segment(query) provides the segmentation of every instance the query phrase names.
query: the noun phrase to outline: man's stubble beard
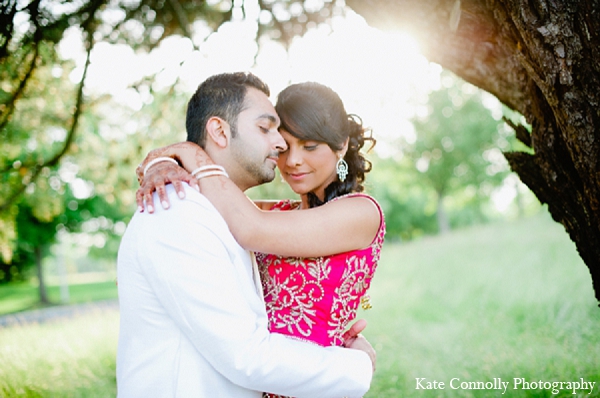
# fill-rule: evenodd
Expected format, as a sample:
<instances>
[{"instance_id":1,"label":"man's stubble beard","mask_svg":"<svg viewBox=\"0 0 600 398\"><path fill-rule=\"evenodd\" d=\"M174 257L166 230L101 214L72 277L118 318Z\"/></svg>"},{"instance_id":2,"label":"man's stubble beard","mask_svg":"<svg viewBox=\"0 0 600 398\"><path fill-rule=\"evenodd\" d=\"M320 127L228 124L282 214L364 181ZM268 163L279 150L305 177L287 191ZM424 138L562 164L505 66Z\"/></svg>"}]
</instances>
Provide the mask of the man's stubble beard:
<instances>
[{"instance_id":1,"label":"man's stubble beard","mask_svg":"<svg viewBox=\"0 0 600 398\"><path fill-rule=\"evenodd\" d=\"M251 156L248 153L248 148L245 148L238 132L232 125L231 128L232 137L231 144L231 151L239 166L252 178L254 183L252 186L255 186L270 182L275 178L275 170L269 167L266 163L266 157L262 154L255 156ZM272 156L278 156L280 152L275 152L269 155Z\"/></svg>"}]
</instances>

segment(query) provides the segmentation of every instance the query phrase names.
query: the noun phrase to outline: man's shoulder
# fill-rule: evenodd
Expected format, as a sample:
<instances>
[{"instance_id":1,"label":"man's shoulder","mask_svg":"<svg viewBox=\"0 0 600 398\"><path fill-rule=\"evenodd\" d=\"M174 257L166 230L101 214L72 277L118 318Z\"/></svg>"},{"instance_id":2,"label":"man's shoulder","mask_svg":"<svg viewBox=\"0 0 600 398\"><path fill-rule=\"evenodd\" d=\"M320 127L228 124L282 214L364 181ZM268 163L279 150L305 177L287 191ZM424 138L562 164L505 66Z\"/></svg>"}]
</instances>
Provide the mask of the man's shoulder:
<instances>
[{"instance_id":1,"label":"man's shoulder","mask_svg":"<svg viewBox=\"0 0 600 398\"><path fill-rule=\"evenodd\" d=\"M137 248L151 246L159 242L175 242L190 239L197 239L201 236L206 240L211 235L217 239L229 242L230 231L225 221L217 210L206 197L188 185L184 184L186 198L180 199L172 185L167 185L166 189L170 204L168 208L164 210L156 193L154 193L154 212L150 213L146 210L142 212L136 212L129 223L121 242L121 246L133 247Z\"/></svg>"},{"instance_id":2,"label":"man's shoulder","mask_svg":"<svg viewBox=\"0 0 600 398\"><path fill-rule=\"evenodd\" d=\"M183 183L185 198L181 199L178 197L177 193L172 185L167 185L166 190L169 200L170 205L168 209L164 209L160 203L158 195L154 192L155 214L165 213L163 215L169 218L182 216L193 219L201 219L208 216L213 217L222 218L219 212L205 196L187 184Z\"/></svg>"},{"instance_id":3,"label":"man's shoulder","mask_svg":"<svg viewBox=\"0 0 600 398\"><path fill-rule=\"evenodd\" d=\"M170 204L167 209L163 208L156 191L153 196L154 202L154 212L150 213L146 210L134 214L128 226L128 229L134 229L139 232L144 231L146 234L163 229L175 228L182 231L193 225L204 226L211 230L219 230L224 227L227 228L226 224L221 215L205 196L200 193L186 184L183 184L185 192L185 198L181 199L178 196L173 186L169 184L166 187L166 191Z\"/></svg>"}]
</instances>

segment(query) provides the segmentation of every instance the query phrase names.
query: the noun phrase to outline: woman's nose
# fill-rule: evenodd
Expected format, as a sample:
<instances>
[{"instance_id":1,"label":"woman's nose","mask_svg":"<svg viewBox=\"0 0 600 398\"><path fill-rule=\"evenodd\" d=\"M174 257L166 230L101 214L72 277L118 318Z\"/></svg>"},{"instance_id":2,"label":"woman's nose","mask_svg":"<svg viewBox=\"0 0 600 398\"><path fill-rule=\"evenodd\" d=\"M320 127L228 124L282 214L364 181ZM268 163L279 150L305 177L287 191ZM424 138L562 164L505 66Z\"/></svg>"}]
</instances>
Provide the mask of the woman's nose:
<instances>
[{"instance_id":1,"label":"woman's nose","mask_svg":"<svg viewBox=\"0 0 600 398\"><path fill-rule=\"evenodd\" d=\"M290 146L287 153L287 159L286 164L291 167L299 165L302 163L302 159L300 154L298 150L293 147Z\"/></svg>"}]
</instances>

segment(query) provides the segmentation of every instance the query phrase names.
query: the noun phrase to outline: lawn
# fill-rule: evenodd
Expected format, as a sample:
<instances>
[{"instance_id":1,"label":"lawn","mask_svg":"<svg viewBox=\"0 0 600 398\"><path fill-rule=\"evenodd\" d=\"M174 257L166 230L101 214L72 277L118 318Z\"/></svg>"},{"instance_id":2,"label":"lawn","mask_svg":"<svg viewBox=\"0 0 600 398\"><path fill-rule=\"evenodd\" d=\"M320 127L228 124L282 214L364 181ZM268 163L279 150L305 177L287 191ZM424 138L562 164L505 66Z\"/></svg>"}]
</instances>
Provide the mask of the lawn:
<instances>
[{"instance_id":1,"label":"lawn","mask_svg":"<svg viewBox=\"0 0 600 398\"><path fill-rule=\"evenodd\" d=\"M371 291L373 309L359 313L370 323L365 334L378 351L377 371L371 389L365 398L396 397L520 397L583 396L600 397L600 311L594 299L589 274L561 226L556 224L545 213L528 219L475 227L404 244L387 243ZM114 311L99 311L94 314L47 324L22 326L0 329L0 397L109 397L115 395L115 355L119 315ZM590 389L566 389L566 383L575 381L597 382L589 395ZM542 388L523 389L514 387L515 378L524 378L526 382L542 382ZM506 390L493 389L493 382L508 382ZM556 395L552 391L552 382L565 382ZM468 389L477 386L476 382L488 383L489 389ZM438 386L436 390L416 389L420 386Z\"/></svg>"},{"instance_id":2,"label":"lawn","mask_svg":"<svg viewBox=\"0 0 600 398\"><path fill-rule=\"evenodd\" d=\"M31 283L25 282L23 283L6 285L0 286L0 315L18 312L20 311L40 308L38 286ZM69 303L73 304L80 303L117 298L117 288L114 281L103 282L80 284L73 284L69 286ZM51 286L47 287L49 300L53 303L60 303L60 290L59 286Z\"/></svg>"},{"instance_id":3,"label":"lawn","mask_svg":"<svg viewBox=\"0 0 600 398\"><path fill-rule=\"evenodd\" d=\"M440 237L430 237L404 245L388 245L383 253L378 272L372 286L373 309L362 314L369 322L367 335L378 351L378 369L369 397L436 397L451 396L471 397L500 396L504 390L476 390L460 388L462 382L509 382L505 396L573 396L573 390L562 390L556 395L549 389L523 390L514 386L514 378L525 378L527 382L596 381L592 395L582 389L576 391L580 396L600 396L600 311L594 298L589 273L561 226L554 223L545 213L526 220L471 228ZM435 381L444 383L444 389L423 390L429 381L432 388Z\"/></svg>"},{"instance_id":4,"label":"lawn","mask_svg":"<svg viewBox=\"0 0 600 398\"><path fill-rule=\"evenodd\" d=\"M0 329L0 397L106 398L116 396L115 358L118 333L118 314L117 310L107 311L99 309L73 319L41 324L31 324Z\"/></svg>"}]
</instances>

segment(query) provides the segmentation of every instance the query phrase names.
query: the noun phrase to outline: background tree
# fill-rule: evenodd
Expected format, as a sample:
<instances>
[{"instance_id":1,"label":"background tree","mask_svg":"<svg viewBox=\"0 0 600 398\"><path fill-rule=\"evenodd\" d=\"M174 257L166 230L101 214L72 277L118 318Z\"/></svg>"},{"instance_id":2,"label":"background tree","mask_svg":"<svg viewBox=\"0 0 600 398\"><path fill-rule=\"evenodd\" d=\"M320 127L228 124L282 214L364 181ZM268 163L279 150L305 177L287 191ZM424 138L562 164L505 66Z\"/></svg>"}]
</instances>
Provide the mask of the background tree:
<instances>
[{"instance_id":1,"label":"background tree","mask_svg":"<svg viewBox=\"0 0 600 398\"><path fill-rule=\"evenodd\" d=\"M600 1L568 0L564 1L480 0L346 0L347 4L366 18L371 25L382 29L407 30L419 41L424 55L471 83L493 94L508 107L521 113L531 127L531 132L522 125L513 125L518 139L534 152L510 152L505 155L511 167L549 210L555 220L565 227L591 273L596 296L600 301L600 107Z\"/></svg>"},{"instance_id":2,"label":"background tree","mask_svg":"<svg viewBox=\"0 0 600 398\"><path fill-rule=\"evenodd\" d=\"M467 206L463 202L461 207L468 207L474 210L470 217L482 222L485 218L482 206L489 198L492 189L502 183L507 174L507 168L498 148L506 150L510 146L506 138L508 131L500 126L501 122L493 118L491 111L482 104L482 92L471 85L446 73L442 79L444 85L441 89L430 93L427 105L427 115L413 119L416 134L416 138L413 143L407 145L404 151L412 161L419 173L419 180L435 192L436 200L436 215L439 232L444 233L450 230L450 219L445 204L446 198L452 196L461 196L473 205Z\"/></svg>"},{"instance_id":3,"label":"background tree","mask_svg":"<svg viewBox=\"0 0 600 398\"><path fill-rule=\"evenodd\" d=\"M367 176L366 187L368 192L377 198L385 215L386 223L386 240L409 240L428 234L434 234L438 231L435 210L435 206L430 205L436 202L431 190L424 185L410 158L405 156L382 158L375 156L370 156L373 162L373 172Z\"/></svg>"}]
</instances>

